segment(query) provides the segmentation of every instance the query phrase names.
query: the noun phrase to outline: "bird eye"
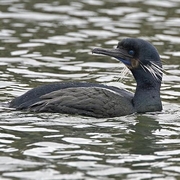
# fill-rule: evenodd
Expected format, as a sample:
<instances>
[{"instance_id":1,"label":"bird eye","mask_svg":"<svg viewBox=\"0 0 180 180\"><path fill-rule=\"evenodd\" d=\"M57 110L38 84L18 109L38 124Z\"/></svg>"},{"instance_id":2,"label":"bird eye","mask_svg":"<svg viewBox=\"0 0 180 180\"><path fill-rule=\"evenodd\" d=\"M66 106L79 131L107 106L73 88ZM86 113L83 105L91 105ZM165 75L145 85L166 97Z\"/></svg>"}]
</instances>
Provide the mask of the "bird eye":
<instances>
[{"instance_id":1,"label":"bird eye","mask_svg":"<svg viewBox=\"0 0 180 180\"><path fill-rule=\"evenodd\" d=\"M128 53L129 55L134 56L135 52L134 50L129 50Z\"/></svg>"}]
</instances>

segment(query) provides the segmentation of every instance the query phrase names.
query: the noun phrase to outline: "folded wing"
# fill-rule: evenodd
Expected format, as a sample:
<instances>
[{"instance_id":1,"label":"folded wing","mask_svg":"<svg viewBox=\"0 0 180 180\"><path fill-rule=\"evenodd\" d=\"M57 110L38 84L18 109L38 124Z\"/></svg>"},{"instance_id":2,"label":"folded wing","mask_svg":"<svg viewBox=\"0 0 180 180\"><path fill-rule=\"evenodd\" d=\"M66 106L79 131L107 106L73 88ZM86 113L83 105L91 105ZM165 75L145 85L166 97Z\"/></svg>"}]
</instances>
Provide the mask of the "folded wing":
<instances>
[{"instance_id":1,"label":"folded wing","mask_svg":"<svg viewBox=\"0 0 180 180\"><path fill-rule=\"evenodd\" d=\"M111 117L120 116L133 113L134 109L130 98L125 98L124 93L122 94L109 89L96 87L83 87L77 88L70 87L72 88L61 89L44 95L40 97L40 101L37 102L31 105L29 108L30 111L39 112L57 112L71 114L76 114L89 116L100 117Z\"/></svg>"}]
</instances>

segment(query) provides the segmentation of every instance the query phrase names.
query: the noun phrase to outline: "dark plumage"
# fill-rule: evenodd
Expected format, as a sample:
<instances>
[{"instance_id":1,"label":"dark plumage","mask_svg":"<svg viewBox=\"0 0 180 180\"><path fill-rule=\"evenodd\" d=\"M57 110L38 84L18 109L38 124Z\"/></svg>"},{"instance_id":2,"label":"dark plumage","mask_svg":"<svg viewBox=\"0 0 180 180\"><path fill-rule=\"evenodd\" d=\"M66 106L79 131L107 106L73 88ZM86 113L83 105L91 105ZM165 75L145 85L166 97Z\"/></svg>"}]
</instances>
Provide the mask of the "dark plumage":
<instances>
[{"instance_id":1,"label":"dark plumage","mask_svg":"<svg viewBox=\"0 0 180 180\"><path fill-rule=\"evenodd\" d=\"M146 41L140 39L128 38L121 41L118 45L116 49L111 49L111 50L99 48L95 48L92 52L98 54L102 54L114 57L124 63L132 73L137 83L135 94L129 92L123 89L116 88L116 87L99 84L73 82L49 84L37 87L16 98L10 102L10 107L20 110L27 110L37 112L55 112L71 114L76 114L97 117L112 117L126 115L136 112L142 113L150 111L158 111L162 110L162 106L160 96L160 89L162 77L162 67L159 55L155 47Z\"/></svg>"}]
</instances>

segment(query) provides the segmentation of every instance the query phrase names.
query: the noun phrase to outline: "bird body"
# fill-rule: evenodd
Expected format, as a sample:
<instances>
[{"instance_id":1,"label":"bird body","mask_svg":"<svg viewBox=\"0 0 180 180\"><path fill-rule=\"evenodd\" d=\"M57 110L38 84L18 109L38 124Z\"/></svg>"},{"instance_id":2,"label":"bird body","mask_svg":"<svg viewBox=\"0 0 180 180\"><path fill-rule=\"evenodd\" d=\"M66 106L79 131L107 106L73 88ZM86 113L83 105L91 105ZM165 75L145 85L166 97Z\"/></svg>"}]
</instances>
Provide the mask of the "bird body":
<instances>
[{"instance_id":1,"label":"bird body","mask_svg":"<svg viewBox=\"0 0 180 180\"><path fill-rule=\"evenodd\" d=\"M70 114L79 114L87 116L102 117L109 117L120 116L133 113L134 111L133 107L131 102L134 94L123 89L120 89L116 87L92 83L83 83L67 82L65 83L59 83L51 84L40 86L31 90L27 92L23 95L11 101L10 107L16 107L17 110L27 109L31 111L38 112L56 112ZM127 105L122 107L121 107L123 103Z\"/></svg>"},{"instance_id":2,"label":"bird body","mask_svg":"<svg viewBox=\"0 0 180 180\"><path fill-rule=\"evenodd\" d=\"M158 111L162 110L162 106L160 96L160 89L162 77L162 67L158 52L150 43L141 39L131 38L127 38L119 43L116 49L108 49L96 48L91 52L98 54L102 54L114 57L124 63L132 73L137 83L136 90L134 94L126 90L111 86L101 85L103 84L73 82L57 83L50 84L37 87L16 98L10 102L10 107L20 110L27 110L35 112L54 112L70 114L76 114L101 118L102 117L111 117L127 115L136 112L144 113L150 111Z\"/></svg>"}]
</instances>

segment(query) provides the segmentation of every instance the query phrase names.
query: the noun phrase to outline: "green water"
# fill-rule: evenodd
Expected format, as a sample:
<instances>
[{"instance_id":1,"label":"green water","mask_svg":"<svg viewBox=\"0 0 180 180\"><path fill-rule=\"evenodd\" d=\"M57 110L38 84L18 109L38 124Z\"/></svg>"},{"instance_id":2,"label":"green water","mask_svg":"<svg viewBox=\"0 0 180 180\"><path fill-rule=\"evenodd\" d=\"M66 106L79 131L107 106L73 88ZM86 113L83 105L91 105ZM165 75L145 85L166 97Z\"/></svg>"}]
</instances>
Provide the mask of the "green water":
<instances>
[{"instance_id":1,"label":"green water","mask_svg":"<svg viewBox=\"0 0 180 180\"><path fill-rule=\"evenodd\" d=\"M0 179L7 180L26 179L41 180L69 180L78 179L92 180L96 179L101 180L129 179L136 180L144 179L163 180L171 180L180 179L180 108L179 103L180 75L180 47L180 18L180 2L176 0L163 1L105 0L54 1L50 0L43 1L31 0L0 0L0 7L0 96L1 104L0 113ZM137 114L121 117L105 119L99 119L88 117L46 113L42 114L14 111L3 106L8 102L15 97L36 86L52 82L67 81L77 81L102 83L128 89L133 92L136 85L132 75L124 77L122 73L124 65L108 57L92 55L91 50L95 47L111 48L116 46L118 41L126 37L139 37L149 41L156 46L161 56L165 72L161 90L161 95L163 103L163 111L159 112L143 114ZM123 77L121 81L117 80Z\"/></svg>"}]
</instances>

